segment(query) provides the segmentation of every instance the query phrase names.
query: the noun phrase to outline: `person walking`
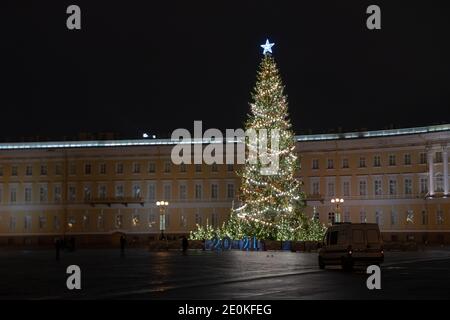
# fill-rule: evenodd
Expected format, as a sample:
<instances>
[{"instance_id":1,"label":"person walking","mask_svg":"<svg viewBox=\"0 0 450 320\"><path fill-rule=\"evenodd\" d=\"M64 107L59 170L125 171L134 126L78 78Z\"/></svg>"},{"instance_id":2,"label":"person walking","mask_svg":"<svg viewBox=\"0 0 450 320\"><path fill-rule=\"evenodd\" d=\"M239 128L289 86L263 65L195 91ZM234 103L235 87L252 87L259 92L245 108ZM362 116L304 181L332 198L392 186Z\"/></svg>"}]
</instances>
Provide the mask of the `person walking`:
<instances>
[{"instance_id":1,"label":"person walking","mask_svg":"<svg viewBox=\"0 0 450 320\"><path fill-rule=\"evenodd\" d=\"M124 235L121 235L120 240L121 256L124 256L126 243L126 239Z\"/></svg>"},{"instance_id":2,"label":"person walking","mask_svg":"<svg viewBox=\"0 0 450 320\"><path fill-rule=\"evenodd\" d=\"M186 236L183 236L182 239L182 252L185 254L187 252L188 248L189 245L188 240Z\"/></svg>"}]
</instances>

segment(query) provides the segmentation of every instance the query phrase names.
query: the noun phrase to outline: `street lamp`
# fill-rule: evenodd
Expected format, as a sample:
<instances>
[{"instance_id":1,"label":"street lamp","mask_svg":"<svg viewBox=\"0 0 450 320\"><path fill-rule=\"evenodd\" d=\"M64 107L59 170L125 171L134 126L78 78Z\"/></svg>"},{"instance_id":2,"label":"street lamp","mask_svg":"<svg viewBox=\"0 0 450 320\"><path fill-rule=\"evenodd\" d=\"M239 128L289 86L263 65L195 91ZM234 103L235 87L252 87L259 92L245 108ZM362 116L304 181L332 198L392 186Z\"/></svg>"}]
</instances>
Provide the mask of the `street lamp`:
<instances>
[{"instance_id":1,"label":"street lamp","mask_svg":"<svg viewBox=\"0 0 450 320\"><path fill-rule=\"evenodd\" d=\"M165 211L167 207L170 204L166 201L157 201L156 204L157 207L159 207L160 215L160 232L161 230L160 240L164 240L165 238L164 232L165 230Z\"/></svg>"},{"instance_id":2,"label":"street lamp","mask_svg":"<svg viewBox=\"0 0 450 320\"><path fill-rule=\"evenodd\" d=\"M344 203L344 199L342 198L335 198L331 199L331 201L332 204L335 204L336 208L335 213L335 222L341 222L340 215L340 205Z\"/></svg>"}]
</instances>

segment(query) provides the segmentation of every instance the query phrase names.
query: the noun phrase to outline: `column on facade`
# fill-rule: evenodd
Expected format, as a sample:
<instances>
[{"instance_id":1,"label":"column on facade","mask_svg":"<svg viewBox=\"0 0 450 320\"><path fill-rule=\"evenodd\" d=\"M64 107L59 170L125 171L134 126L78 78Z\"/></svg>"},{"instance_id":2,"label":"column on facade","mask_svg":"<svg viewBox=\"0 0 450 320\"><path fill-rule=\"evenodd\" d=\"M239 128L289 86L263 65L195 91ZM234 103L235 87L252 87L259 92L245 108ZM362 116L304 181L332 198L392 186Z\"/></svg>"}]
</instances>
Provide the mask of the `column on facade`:
<instances>
[{"instance_id":1,"label":"column on facade","mask_svg":"<svg viewBox=\"0 0 450 320\"><path fill-rule=\"evenodd\" d=\"M429 169L429 180L428 178L429 186L429 195L432 196L433 196L435 192L434 191L434 162L433 152L430 147L430 149L427 150L427 158Z\"/></svg>"},{"instance_id":2,"label":"column on facade","mask_svg":"<svg viewBox=\"0 0 450 320\"><path fill-rule=\"evenodd\" d=\"M444 194L445 196L449 195L449 185L448 166L448 152L446 144L445 146L443 146L442 154L443 158L443 170L444 188Z\"/></svg>"}]
</instances>

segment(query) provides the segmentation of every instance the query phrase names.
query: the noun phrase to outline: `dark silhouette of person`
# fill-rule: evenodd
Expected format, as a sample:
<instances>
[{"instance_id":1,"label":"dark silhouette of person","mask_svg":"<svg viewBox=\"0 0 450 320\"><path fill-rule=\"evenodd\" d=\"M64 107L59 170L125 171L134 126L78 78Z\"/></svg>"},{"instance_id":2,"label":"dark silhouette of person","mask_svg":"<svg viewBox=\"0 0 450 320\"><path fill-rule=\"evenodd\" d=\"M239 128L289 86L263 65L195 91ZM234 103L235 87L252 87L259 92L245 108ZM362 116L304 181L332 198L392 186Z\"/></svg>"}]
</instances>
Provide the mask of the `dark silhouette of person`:
<instances>
[{"instance_id":1,"label":"dark silhouette of person","mask_svg":"<svg viewBox=\"0 0 450 320\"><path fill-rule=\"evenodd\" d=\"M126 241L126 239L124 235L121 235L120 239L120 243L121 255L123 256L125 251Z\"/></svg>"},{"instance_id":2,"label":"dark silhouette of person","mask_svg":"<svg viewBox=\"0 0 450 320\"><path fill-rule=\"evenodd\" d=\"M55 243L56 259L58 262L60 259L60 253L61 245L61 241L60 239L56 239Z\"/></svg>"},{"instance_id":3,"label":"dark silhouette of person","mask_svg":"<svg viewBox=\"0 0 450 320\"><path fill-rule=\"evenodd\" d=\"M183 235L182 240L182 249L183 253L186 253L189 245L188 240L185 235L184 237Z\"/></svg>"}]
</instances>

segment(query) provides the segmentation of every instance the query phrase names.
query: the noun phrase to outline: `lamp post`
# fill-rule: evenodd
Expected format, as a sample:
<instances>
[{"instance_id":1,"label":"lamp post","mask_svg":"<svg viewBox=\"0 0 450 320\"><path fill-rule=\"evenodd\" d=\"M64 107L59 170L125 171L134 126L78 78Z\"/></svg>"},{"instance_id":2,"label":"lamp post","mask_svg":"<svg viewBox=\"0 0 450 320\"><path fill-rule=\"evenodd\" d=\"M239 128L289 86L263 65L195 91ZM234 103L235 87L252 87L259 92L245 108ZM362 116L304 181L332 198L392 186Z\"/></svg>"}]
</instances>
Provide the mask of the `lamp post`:
<instances>
[{"instance_id":1,"label":"lamp post","mask_svg":"<svg viewBox=\"0 0 450 320\"><path fill-rule=\"evenodd\" d=\"M161 230L160 240L164 240L165 238L164 232L165 230L165 211L167 207L170 204L166 201L158 201L157 200L156 205L159 209L160 213L160 232Z\"/></svg>"},{"instance_id":2,"label":"lamp post","mask_svg":"<svg viewBox=\"0 0 450 320\"><path fill-rule=\"evenodd\" d=\"M344 199L342 198L335 198L331 199L331 201L332 204L335 204L336 207L335 212L335 217L334 222L341 222L340 215L340 205L344 203Z\"/></svg>"}]
</instances>

